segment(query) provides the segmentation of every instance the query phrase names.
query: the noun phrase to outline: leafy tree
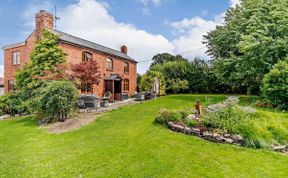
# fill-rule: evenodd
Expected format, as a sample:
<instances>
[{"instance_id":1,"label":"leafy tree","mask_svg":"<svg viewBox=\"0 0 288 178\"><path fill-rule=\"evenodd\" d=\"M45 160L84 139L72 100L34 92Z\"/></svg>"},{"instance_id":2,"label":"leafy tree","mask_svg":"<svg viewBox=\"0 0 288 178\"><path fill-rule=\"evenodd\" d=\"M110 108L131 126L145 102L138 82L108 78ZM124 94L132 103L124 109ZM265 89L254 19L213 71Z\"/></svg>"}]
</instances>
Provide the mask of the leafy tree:
<instances>
[{"instance_id":1,"label":"leafy tree","mask_svg":"<svg viewBox=\"0 0 288 178\"><path fill-rule=\"evenodd\" d=\"M163 74L160 72L150 71L149 70L146 74L142 75L140 85L140 90L143 91L151 91L154 79L156 77L158 78L160 87L160 95L164 95L166 94L165 90L166 92L166 84Z\"/></svg>"},{"instance_id":2,"label":"leafy tree","mask_svg":"<svg viewBox=\"0 0 288 178\"><path fill-rule=\"evenodd\" d=\"M161 64L162 64L166 62L177 61L187 61L187 59L184 59L182 56L178 55L175 56L168 53L161 53L163 54L158 54L154 56L153 57L152 59L153 61L150 66L150 68L154 66L154 65Z\"/></svg>"},{"instance_id":3,"label":"leafy tree","mask_svg":"<svg viewBox=\"0 0 288 178\"><path fill-rule=\"evenodd\" d=\"M48 70L53 73L57 72L57 66L66 63L65 57L66 55L63 50L58 44L58 36L47 30L44 30L42 38L36 42L35 46L32 51L30 58L30 62L26 64L23 69L16 72L16 85L18 89L23 89L28 91L32 91L43 84L39 77L46 76Z\"/></svg>"},{"instance_id":4,"label":"leafy tree","mask_svg":"<svg viewBox=\"0 0 288 178\"><path fill-rule=\"evenodd\" d=\"M269 73L265 75L263 82L262 90L264 98L266 98L272 105L277 106L284 109L288 109L288 60L284 61L281 61L276 64Z\"/></svg>"},{"instance_id":5,"label":"leafy tree","mask_svg":"<svg viewBox=\"0 0 288 178\"><path fill-rule=\"evenodd\" d=\"M48 122L50 122L54 120L61 121L65 121L65 120L73 110L74 106L75 108L76 99L78 92L77 87L76 89L75 85L68 81L49 81L51 82L47 82L47 85L41 87L36 90L36 95L29 103L29 108L31 112L37 114L38 118L44 119Z\"/></svg>"},{"instance_id":6,"label":"leafy tree","mask_svg":"<svg viewBox=\"0 0 288 178\"><path fill-rule=\"evenodd\" d=\"M60 66L64 64L66 55L63 50L58 44L58 36L54 34L47 30L44 30L43 33L42 38L36 42L31 54L29 63L25 64L24 69L16 71L16 84L17 92L14 94L16 99L14 103L18 103L15 107L19 113L20 110L22 112L27 110L29 103L33 102L37 94L36 90L41 87L45 87L48 84L47 79L52 80L57 76L64 73L64 70Z\"/></svg>"},{"instance_id":7,"label":"leafy tree","mask_svg":"<svg viewBox=\"0 0 288 178\"><path fill-rule=\"evenodd\" d=\"M207 53L211 55L214 60L213 63L217 68L217 74L223 82L230 85L234 88L238 88L238 90L242 88L252 94L256 94L259 93L260 86L264 75L268 73L273 65L279 61L287 57L288 51L287 42L288 44L288 29L287 25L288 19L288 1L276 0L256 0L252 1L248 0L242 0L242 5L228 10L225 17L225 22L223 26L219 26L213 31L204 36L205 39L204 43L207 45L208 49Z\"/></svg>"},{"instance_id":8,"label":"leafy tree","mask_svg":"<svg viewBox=\"0 0 288 178\"><path fill-rule=\"evenodd\" d=\"M167 90L169 90L173 93L175 94L178 93L182 93L187 92L188 88L189 90L189 85L187 80L181 80L178 78L176 79L172 79L167 81Z\"/></svg>"},{"instance_id":9,"label":"leafy tree","mask_svg":"<svg viewBox=\"0 0 288 178\"><path fill-rule=\"evenodd\" d=\"M137 91L140 91L140 86L142 77L141 74L137 73Z\"/></svg>"},{"instance_id":10,"label":"leafy tree","mask_svg":"<svg viewBox=\"0 0 288 178\"><path fill-rule=\"evenodd\" d=\"M94 84L98 84L100 81L101 74L100 73L98 65L96 61L90 61L86 62L82 62L77 64L71 64L72 76L73 79L77 81L76 82L78 85L79 89L83 89L88 86L90 86ZM93 87L92 88L93 90Z\"/></svg>"}]
</instances>

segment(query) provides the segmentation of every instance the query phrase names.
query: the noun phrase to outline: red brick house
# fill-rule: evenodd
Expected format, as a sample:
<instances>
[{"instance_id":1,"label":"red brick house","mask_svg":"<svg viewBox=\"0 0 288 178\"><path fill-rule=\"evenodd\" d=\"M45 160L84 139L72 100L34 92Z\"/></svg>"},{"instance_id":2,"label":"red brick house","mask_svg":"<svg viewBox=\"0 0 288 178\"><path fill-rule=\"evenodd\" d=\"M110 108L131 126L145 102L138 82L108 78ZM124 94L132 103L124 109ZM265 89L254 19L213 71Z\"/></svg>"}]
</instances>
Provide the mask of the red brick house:
<instances>
[{"instance_id":1,"label":"red brick house","mask_svg":"<svg viewBox=\"0 0 288 178\"><path fill-rule=\"evenodd\" d=\"M100 97L102 97L105 93L109 91L114 94L114 98L118 99L124 96L132 96L136 90L136 74L137 62L127 55L127 47L123 45L119 51L97 44L57 30L53 29L53 15L45 11L42 10L35 15L36 28L25 41L20 43L9 45L3 47L4 53L4 85L5 83L4 91L7 93L14 90L14 78L16 70L22 68L30 59L30 54L37 39L41 38L41 33L44 29L48 29L59 36L59 44L64 50L67 55L67 63L78 63L92 60L96 60L100 68L101 76L100 84L91 86L86 89L81 91L83 93L93 93Z\"/></svg>"}]
</instances>

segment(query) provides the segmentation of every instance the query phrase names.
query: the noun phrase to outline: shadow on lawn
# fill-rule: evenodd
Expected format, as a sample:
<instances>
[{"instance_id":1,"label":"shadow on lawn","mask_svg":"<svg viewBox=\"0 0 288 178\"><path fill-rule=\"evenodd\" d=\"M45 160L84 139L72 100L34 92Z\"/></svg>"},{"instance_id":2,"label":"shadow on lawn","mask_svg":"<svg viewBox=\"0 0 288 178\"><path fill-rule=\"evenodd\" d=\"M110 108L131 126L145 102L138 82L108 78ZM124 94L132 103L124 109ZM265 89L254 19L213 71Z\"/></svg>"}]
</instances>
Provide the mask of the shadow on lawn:
<instances>
[{"instance_id":1,"label":"shadow on lawn","mask_svg":"<svg viewBox=\"0 0 288 178\"><path fill-rule=\"evenodd\" d=\"M37 120L33 119L32 116L25 116L21 117L14 120L16 121L12 122L18 125L20 124L20 125L28 127L32 127L37 126L39 125Z\"/></svg>"}]
</instances>

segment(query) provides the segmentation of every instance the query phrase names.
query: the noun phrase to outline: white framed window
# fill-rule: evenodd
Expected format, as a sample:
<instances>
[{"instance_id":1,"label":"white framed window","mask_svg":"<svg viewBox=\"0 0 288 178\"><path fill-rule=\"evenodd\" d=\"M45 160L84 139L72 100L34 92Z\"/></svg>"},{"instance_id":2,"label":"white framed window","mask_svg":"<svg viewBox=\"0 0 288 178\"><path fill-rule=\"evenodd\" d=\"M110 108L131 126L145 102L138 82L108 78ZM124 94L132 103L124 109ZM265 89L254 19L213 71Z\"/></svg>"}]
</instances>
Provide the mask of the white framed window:
<instances>
[{"instance_id":1,"label":"white framed window","mask_svg":"<svg viewBox=\"0 0 288 178\"><path fill-rule=\"evenodd\" d=\"M18 51L16 51L12 53L12 64L15 65L19 65L20 63L20 57L21 59L20 52Z\"/></svg>"},{"instance_id":2,"label":"white framed window","mask_svg":"<svg viewBox=\"0 0 288 178\"><path fill-rule=\"evenodd\" d=\"M82 62L87 62L92 61L92 54L89 52L83 52L82 55Z\"/></svg>"},{"instance_id":3,"label":"white framed window","mask_svg":"<svg viewBox=\"0 0 288 178\"><path fill-rule=\"evenodd\" d=\"M111 58L107 58L106 61L106 70L113 70L113 60Z\"/></svg>"},{"instance_id":4,"label":"white framed window","mask_svg":"<svg viewBox=\"0 0 288 178\"><path fill-rule=\"evenodd\" d=\"M13 92L15 89L15 81L13 80L8 80L8 90L9 92Z\"/></svg>"},{"instance_id":5,"label":"white framed window","mask_svg":"<svg viewBox=\"0 0 288 178\"><path fill-rule=\"evenodd\" d=\"M124 73L129 74L129 63L128 62L124 62Z\"/></svg>"}]
</instances>

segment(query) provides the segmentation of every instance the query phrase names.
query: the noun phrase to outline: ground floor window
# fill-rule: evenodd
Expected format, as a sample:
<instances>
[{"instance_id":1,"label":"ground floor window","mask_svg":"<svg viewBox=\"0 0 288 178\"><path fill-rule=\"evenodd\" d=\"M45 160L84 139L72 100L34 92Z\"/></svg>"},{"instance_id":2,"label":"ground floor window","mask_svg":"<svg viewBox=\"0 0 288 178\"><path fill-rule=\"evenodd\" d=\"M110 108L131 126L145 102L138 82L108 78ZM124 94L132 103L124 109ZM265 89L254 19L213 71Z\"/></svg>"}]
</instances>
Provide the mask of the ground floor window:
<instances>
[{"instance_id":1,"label":"ground floor window","mask_svg":"<svg viewBox=\"0 0 288 178\"><path fill-rule=\"evenodd\" d=\"M124 81L124 90L127 91L129 90L129 81L130 80L126 79Z\"/></svg>"},{"instance_id":2,"label":"ground floor window","mask_svg":"<svg viewBox=\"0 0 288 178\"><path fill-rule=\"evenodd\" d=\"M82 85L81 89L81 93L92 93L92 85Z\"/></svg>"},{"instance_id":3,"label":"ground floor window","mask_svg":"<svg viewBox=\"0 0 288 178\"><path fill-rule=\"evenodd\" d=\"M15 84L14 80L8 80L8 91L11 92L9 91L14 91L15 87Z\"/></svg>"}]
</instances>

